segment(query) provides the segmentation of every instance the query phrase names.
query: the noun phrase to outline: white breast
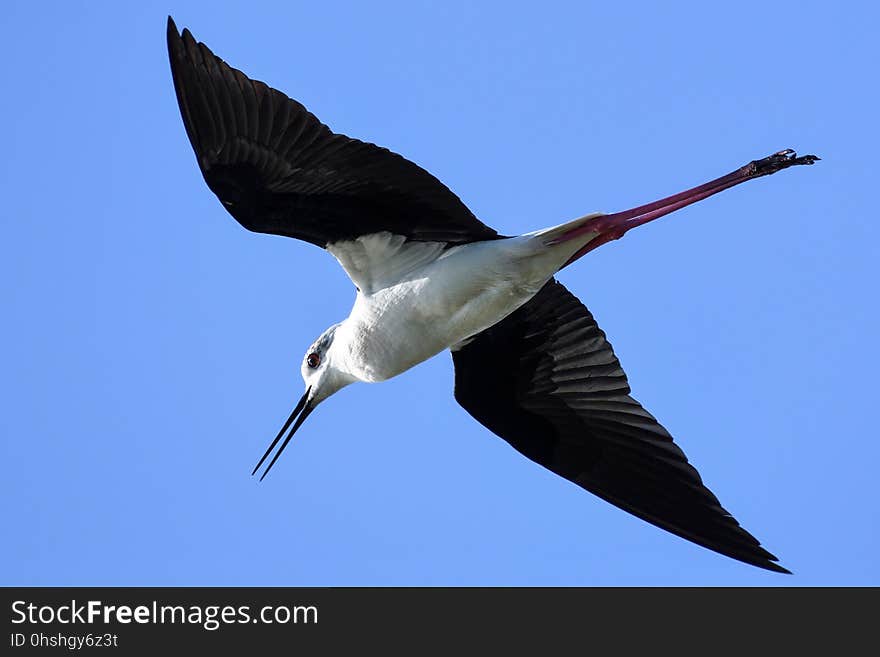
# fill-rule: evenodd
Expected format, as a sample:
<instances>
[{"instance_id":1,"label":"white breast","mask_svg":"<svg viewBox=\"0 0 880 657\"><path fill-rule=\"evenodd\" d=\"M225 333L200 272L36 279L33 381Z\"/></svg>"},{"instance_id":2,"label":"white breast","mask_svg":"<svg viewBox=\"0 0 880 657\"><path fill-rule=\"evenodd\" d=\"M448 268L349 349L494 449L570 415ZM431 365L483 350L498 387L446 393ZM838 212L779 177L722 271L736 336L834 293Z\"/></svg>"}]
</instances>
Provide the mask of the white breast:
<instances>
[{"instance_id":1,"label":"white breast","mask_svg":"<svg viewBox=\"0 0 880 657\"><path fill-rule=\"evenodd\" d=\"M392 377L495 324L531 298L556 271L568 256L566 250L548 249L528 236L462 245L444 250L429 243L405 243L381 234L359 238L355 242L334 244L332 252L353 278L361 283L351 316L338 328L333 349L348 371L362 381L379 381ZM364 269L357 267L362 263L371 263Z\"/></svg>"}]
</instances>

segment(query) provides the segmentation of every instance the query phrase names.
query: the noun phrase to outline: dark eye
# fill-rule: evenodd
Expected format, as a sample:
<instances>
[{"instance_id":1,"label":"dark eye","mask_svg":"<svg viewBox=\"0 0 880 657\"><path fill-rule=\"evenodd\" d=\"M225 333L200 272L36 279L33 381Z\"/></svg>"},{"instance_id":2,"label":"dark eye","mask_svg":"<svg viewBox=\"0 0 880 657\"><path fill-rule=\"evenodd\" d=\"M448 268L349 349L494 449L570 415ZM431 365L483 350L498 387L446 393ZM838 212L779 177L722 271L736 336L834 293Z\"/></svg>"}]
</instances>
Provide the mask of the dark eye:
<instances>
[{"instance_id":1,"label":"dark eye","mask_svg":"<svg viewBox=\"0 0 880 657\"><path fill-rule=\"evenodd\" d=\"M318 367L321 360L318 354L313 352L308 355L306 361L308 367L313 369Z\"/></svg>"}]
</instances>

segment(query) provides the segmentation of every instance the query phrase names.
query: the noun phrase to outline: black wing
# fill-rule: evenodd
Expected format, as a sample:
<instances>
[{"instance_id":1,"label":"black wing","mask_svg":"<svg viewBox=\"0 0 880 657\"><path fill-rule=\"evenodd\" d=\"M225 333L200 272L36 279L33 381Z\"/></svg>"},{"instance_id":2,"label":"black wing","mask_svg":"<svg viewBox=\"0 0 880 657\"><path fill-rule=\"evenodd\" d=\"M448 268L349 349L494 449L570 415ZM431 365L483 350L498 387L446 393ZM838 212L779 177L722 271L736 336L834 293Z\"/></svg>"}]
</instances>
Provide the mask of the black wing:
<instances>
[{"instance_id":1,"label":"black wing","mask_svg":"<svg viewBox=\"0 0 880 657\"><path fill-rule=\"evenodd\" d=\"M631 396L627 379L611 346L586 307L559 283L552 279L530 302L453 353L455 368L455 398L473 417L532 460L624 510L677 535L732 558L772 571L787 572L719 503L666 430Z\"/></svg>"},{"instance_id":2,"label":"black wing","mask_svg":"<svg viewBox=\"0 0 880 657\"><path fill-rule=\"evenodd\" d=\"M188 136L207 184L237 221L249 230L298 238L325 247L328 243L385 230L414 240L460 243L497 238L497 233L477 220L459 198L428 172L389 150L332 132L300 103L227 65L184 29L182 36L169 16L167 34L170 63L179 105Z\"/></svg>"}]
</instances>

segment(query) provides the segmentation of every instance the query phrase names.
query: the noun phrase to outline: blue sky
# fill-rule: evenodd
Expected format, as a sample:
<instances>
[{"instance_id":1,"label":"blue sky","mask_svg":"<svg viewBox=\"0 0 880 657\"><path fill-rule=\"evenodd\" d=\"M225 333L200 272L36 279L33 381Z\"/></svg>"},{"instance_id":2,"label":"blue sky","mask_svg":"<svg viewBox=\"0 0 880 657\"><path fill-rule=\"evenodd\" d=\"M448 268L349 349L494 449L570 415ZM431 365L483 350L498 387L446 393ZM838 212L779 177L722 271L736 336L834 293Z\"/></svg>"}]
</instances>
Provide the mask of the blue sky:
<instances>
[{"instance_id":1,"label":"blue sky","mask_svg":"<svg viewBox=\"0 0 880 657\"><path fill-rule=\"evenodd\" d=\"M4 6L4 94L0 262L2 445L0 584L14 585L880 585L877 489L878 276L876 27L880 14L874 3L742 2L733 7L694 3L477 3L37 3L13 2ZM390 147L430 170L459 194L483 221L506 233L525 232L595 211L624 209L698 184L786 146L822 156L822 162L749 183L647 226L587 256L559 278L589 306L616 349L638 398L670 430L722 503L796 575L769 574L699 548L627 515L526 460L468 416L453 400L451 358L445 353L384 384L351 386L317 409L262 484L248 474L303 390L298 368L304 350L324 328L349 314L354 288L330 256L305 243L246 232L228 216L200 178L175 102L163 37L168 13L231 64L300 100L334 130Z\"/></svg>"}]
</instances>

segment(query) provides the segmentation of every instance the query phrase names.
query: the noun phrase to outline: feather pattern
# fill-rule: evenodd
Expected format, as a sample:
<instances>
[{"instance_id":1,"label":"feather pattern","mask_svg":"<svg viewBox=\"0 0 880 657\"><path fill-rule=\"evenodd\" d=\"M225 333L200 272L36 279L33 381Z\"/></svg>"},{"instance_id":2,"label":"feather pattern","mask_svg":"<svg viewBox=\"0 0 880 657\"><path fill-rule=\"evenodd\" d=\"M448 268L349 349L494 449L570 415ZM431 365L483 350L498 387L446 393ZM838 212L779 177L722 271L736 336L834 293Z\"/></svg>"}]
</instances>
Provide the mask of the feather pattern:
<instances>
[{"instance_id":1,"label":"feather pattern","mask_svg":"<svg viewBox=\"0 0 880 657\"><path fill-rule=\"evenodd\" d=\"M455 367L455 398L472 416L532 460L628 512L688 540L735 559L772 571L787 572L721 505L664 427L631 396L628 381L611 346L585 306L556 280L550 280L534 298L499 323L481 333L452 354Z\"/></svg>"},{"instance_id":2,"label":"feather pattern","mask_svg":"<svg viewBox=\"0 0 880 657\"><path fill-rule=\"evenodd\" d=\"M456 195L423 168L384 148L334 133L299 102L227 65L185 29L181 35L169 18L167 37L172 75L183 122L206 182L234 218L249 230L298 238L323 247L334 242L385 231L416 241L439 242L452 245L499 238L497 232L480 222Z\"/></svg>"}]
</instances>

